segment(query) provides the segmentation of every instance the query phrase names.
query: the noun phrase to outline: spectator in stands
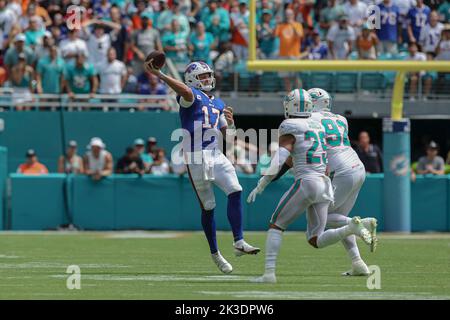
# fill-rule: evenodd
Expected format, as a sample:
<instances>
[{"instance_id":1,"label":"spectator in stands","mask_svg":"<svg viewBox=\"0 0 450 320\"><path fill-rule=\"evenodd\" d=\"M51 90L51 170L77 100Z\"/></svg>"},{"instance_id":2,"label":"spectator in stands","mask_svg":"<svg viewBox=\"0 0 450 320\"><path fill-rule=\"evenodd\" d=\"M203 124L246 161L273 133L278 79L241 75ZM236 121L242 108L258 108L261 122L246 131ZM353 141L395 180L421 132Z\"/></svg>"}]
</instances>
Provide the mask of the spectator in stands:
<instances>
[{"instance_id":1,"label":"spectator in stands","mask_svg":"<svg viewBox=\"0 0 450 320\"><path fill-rule=\"evenodd\" d=\"M68 32L68 38L60 42L59 46L62 56L66 62L70 62L74 61L76 56L79 54L84 54L85 57L88 57L89 53L87 45L84 40L79 38L79 31L76 29L70 29Z\"/></svg>"},{"instance_id":2,"label":"spectator in stands","mask_svg":"<svg viewBox=\"0 0 450 320\"><path fill-rule=\"evenodd\" d=\"M441 35L441 39L438 44L436 50L436 56L435 60L450 60L450 24L446 24L443 29Z\"/></svg>"},{"instance_id":3,"label":"spectator in stands","mask_svg":"<svg viewBox=\"0 0 450 320\"><path fill-rule=\"evenodd\" d=\"M30 0L28 4L28 9L27 7L28 14L30 17L36 15L40 17L41 18L41 22L43 25L43 27L47 27L51 25L52 21L45 7L40 5L39 0ZM27 25L23 27L25 28L24 29L28 27L28 25Z\"/></svg>"},{"instance_id":4,"label":"spectator in stands","mask_svg":"<svg viewBox=\"0 0 450 320\"><path fill-rule=\"evenodd\" d=\"M383 165L382 162L382 155L381 151L378 146L370 143L370 137L368 131L361 131L359 135L358 143L355 150L365 167L366 173L378 173L382 172Z\"/></svg>"},{"instance_id":5,"label":"spectator in stands","mask_svg":"<svg viewBox=\"0 0 450 320\"><path fill-rule=\"evenodd\" d=\"M364 24L362 28L362 32L357 38L356 42L356 46L358 51L358 58L362 60L374 60L377 58L377 54L378 38L375 33L370 30L368 24Z\"/></svg>"},{"instance_id":6,"label":"spectator in stands","mask_svg":"<svg viewBox=\"0 0 450 320\"><path fill-rule=\"evenodd\" d=\"M137 87L137 92L138 94L149 95L166 95L167 93L167 88L165 84L161 83L158 77L150 73L144 72L138 77L137 82L138 80Z\"/></svg>"},{"instance_id":7,"label":"spectator in stands","mask_svg":"<svg viewBox=\"0 0 450 320\"><path fill-rule=\"evenodd\" d=\"M145 147L145 143L143 139L137 138L134 142L134 147L136 151L140 156L143 162L144 166L145 172L149 172L152 164L153 164L153 159L152 155L146 152Z\"/></svg>"},{"instance_id":8,"label":"spectator in stands","mask_svg":"<svg viewBox=\"0 0 450 320\"><path fill-rule=\"evenodd\" d=\"M135 173L140 175L144 174L145 170L144 164L137 150L131 146L126 149L126 154L119 159L117 163L115 173L130 174Z\"/></svg>"},{"instance_id":9,"label":"spectator in stands","mask_svg":"<svg viewBox=\"0 0 450 320\"><path fill-rule=\"evenodd\" d=\"M188 61L188 53L187 38L185 34L181 32L180 27L178 20L174 19L171 24L171 30L166 32L162 37L161 41L165 52L167 57L171 59L176 64L179 71L184 71L185 66Z\"/></svg>"},{"instance_id":10,"label":"spectator in stands","mask_svg":"<svg viewBox=\"0 0 450 320\"><path fill-rule=\"evenodd\" d=\"M329 32L328 31L331 27L338 19L338 17L345 13L343 6L342 6L335 0L328 0L327 2L327 6L321 10L320 11L320 27L323 31L325 35Z\"/></svg>"},{"instance_id":11,"label":"spectator in stands","mask_svg":"<svg viewBox=\"0 0 450 320\"><path fill-rule=\"evenodd\" d=\"M139 74L143 72L143 63L148 54L153 51L158 50L162 51L162 48L159 31L153 28L150 22L148 17L144 15L142 18L142 29L138 30L133 33L132 38L131 48L134 54L134 57L132 63L133 69L135 74Z\"/></svg>"},{"instance_id":12,"label":"spectator in stands","mask_svg":"<svg viewBox=\"0 0 450 320\"><path fill-rule=\"evenodd\" d=\"M157 21L157 25L159 29L163 34L172 30L172 21L177 19L180 31L184 38L187 38L190 32L190 28L188 19L184 13L180 12L181 5L179 0L172 1L172 6L170 10L165 10L161 12L159 16Z\"/></svg>"},{"instance_id":13,"label":"spectator in stands","mask_svg":"<svg viewBox=\"0 0 450 320\"><path fill-rule=\"evenodd\" d=\"M69 33L69 29L68 29L65 21L61 13L57 12L59 13L54 14L53 19L53 23L51 27L50 28L50 32L51 32L56 44L58 44L67 37Z\"/></svg>"},{"instance_id":14,"label":"spectator in stands","mask_svg":"<svg viewBox=\"0 0 450 320\"><path fill-rule=\"evenodd\" d=\"M25 33L26 41L26 45L31 47L32 48L33 48L41 42L45 32L45 28L41 25L41 18L38 16L34 16L30 18L30 24L28 29Z\"/></svg>"},{"instance_id":15,"label":"spectator in stands","mask_svg":"<svg viewBox=\"0 0 450 320\"><path fill-rule=\"evenodd\" d=\"M422 80L422 78L426 73L422 71L417 72L412 72L408 73L409 81L409 101L415 101L418 87L418 82ZM409 55L405 60L416 61L425 61L428 59L424 53L418 51L418 47L415 42L411 42L408 47ZM425 80L424 97L426 97L430 92L432 79L430 77L426 77Z\"/></svg>"},{"instance_id":16,"label":"spectator in stands","mask_svg":"<svg viewBox=\"0 0 450 320\"><path fill-rule=\"evenodd\" d=\"M33 89L32 83L34 71L31 66L27 65L25 52L21 52L18 56L18 60L17 64L11 67L10 75L10 79L11 85L14 89L13 98L13 103L18 109L22 109L21 103L32 101L31 93Z\"/></svg>"},{"instance_id":17,"label":"spectator in stands","mask_svg":"<svg viewBox=\"0 0 450 320\"><path fill-rule=\"evenodd\" d=\"M312 37L313 41L311 45L309 46L308 50L309 54L308 58L311 60L322 60L327 58L328 54L328 48L326 43L322 41L321 40L320 35L318 31L314 30L312 33Z\"/></svg>"},{"instance_id":18,"label":"spectator in stands","mask_svg":"<svg viewBox=\"0 0 450 320\"><path fill-rule=\"evenodd\" d=\"M362 27L365 23L367 18L367 11L368 7L364 2L357 0L350 0L344 4L344 9L349 18L349 24L354 30L356 34L359 34L362 29Z\"/></svg>"},{"instance_id":19,"label":"spectator in stands","mask_svg":"<svg viewBox=\"0 0 450 320\"><path fill-rule=\"evenodd\" d=\"M101 69L102 65L106 63L107 59L107 54L108 50L111 46L111 39L109 34L105 33L105 26L101 22L97 22L97 20L93 20L94 26L94 33L89 33L87 44L88 50L89 51L88 62L93 65L98 73ZM87 29L88 24L84 27Z\"/></svg>"},{"instance_id":20,"label":"spectator in stands","mask_svg":"<svg viewBox=\"0 0 450 320\"><path fill-rule=\"evenodd\" d=\"M230 39L230 19L229 14L227 10L223 8L218 6L218 0L208 0L206 7L202 10L200 20L205 23L206 30L212 34L219 43L227 41Z\"/></svg>"},{"instance_id":21,"label":"spectator in stands","mask_svg":"<svg viewBox=\"0 0 450 320\"><path fill-rule=\"evenodd\" d=\"M352 51L353 42L356 40L356 35L354 29L348 25L348 16L344 14L339 17L338 24L333 25L329 30L327 35L328 47L329 59L348 59L348 57Z\"/></svg>"},{"instance_id":22,"label":"spectator in stands","mask_svg":"<svg viewBox=\"0 0 450 320\"><path fill-rule=\"evenodd\" d=\"M142 22L144 17L151 21L153 28L158 28L157 24L156 13L154 13L152 7L147 7L146 2L143 0L138 0L135 2L130 4L131 8L131 9L128 10L132 12L131 17L132 29L137 30L144 28L143 27ZM164 10L167 9L164 5Z\"/></svg>"},{"instance_id":23,"label":"spectator in stands","mask_svg":"<svg viewBox=\"0 0 450 320\"><path fill-rule=\"evenodd\" d=\"M133 72L133 68L131 66L127 66L127 81L123 90L124 93L135 94L137 93L138 85L138 80L136 76Z\"/></svg>"},{"instance_id":24,"label":"spectator in stands","mask_svg":"<svg viewBox=\"0 0 450 320\"><path fill-rule=\"evenodd\" d=\"M269 59L274 58L277 50L276 45L276 39L274 36L274 31L276 26L275 21L272 16L272 11L269 9L263 9L262 12L262 20L260 24L257 24L257 32L258 42L260 50L261 55L263 59Z\"/></svg>"},{"instance_id":25,"label":"spectator in stands","mask_svg":"<svg viewBox=\"0 0 450 320\"><path fill-rule=\"evenodd\" d=\"M83 159L77 153L77 142L73 140L68 142L68 147L65 154L60 156L58 160L58 173L75 174L84 174L84 168Z\"/></svg>"},{"instance_id":26,"label":"spectator in stands","mask_svg":"<svg viewBox=\"0 0 450 320\"><path fill-rule=\"evenodd\" d=\"M274 33L274 35L278 37L280 42L279 57L282 59L290 59L292 60L299 59L301 50L301 44L303 36L303 29L302 25L294 20L294 11L291 9L285 9L285 20L281 23L276 26ZM284 85L286 93L287 92L291 91L292 86L292 82L295 82L294 86L299 88L299 81L296 73L290 72L281 72L280 75L284 80Z\"/></svg>"},{"instance_id":27,"label":"spectator in stands","mask_svg":"<svg viewBox=\"0 0 450 320\"><path fill-rule=\"evenodd\" d=\"M45 56L40 59L37 64L36 75L37 86L36 89L39 94L45 93L46 94L57 94L61 93L61 86L64 69L64 60L59 56L58 49L54 44L50 48L50 52L48 56Z\"/></svg>"},{"instance_id":28,"label":"spectator in stands","mask_svg":"<svg viewBox=\"0 0 450 320\"><path fill-rule=\"evenodd\" d=\"M90 64L86 62L86 58L84 53L80 52L76 57L75 64L71 63L66 65L64 72L63 82L64 86L67 90L69 97L74 98L76 94L89 94L93 98L97 90L98 85L98 81L94 67Z\"/></svg>"},{"instance_id":29,"label":"spectator in stands","mask_svg":"<svg viewBox=\"0 0 450 320\"><path fill-rule=\"evenodd\" d=\"M107 52L107 61L100 65L99 69L100 83L100 94L120 94L125 86L127 79L127 70L125 64L117 59L116 52L116 48L110 47Z\"/></svg>"},{"instance_id":30,"label":"spectator in stands","mask_svg":"<svg viewBox=\"0 0 450 320\"><path fill-rule=\"evenodd\" d=\"M112 24L109 24L109 26L112 30L110 31L111 39L111 46L115 48L116 50L117 59L121 61L126 61L126 54L130 46L131 41L130 40L130 36L129 32L125 23L122 23L120 10L117 6L113 6L110 11L110 17Z\"/></svg>"},{"instance_id":31,"label":"spectator in stands","mask_svg":"<svg viewBox=\"0 0 450 320\"><path fill-rule=\"evenodd\" d=\"M393 4L397 6L399 9L399 24L401 25L399 33L399 44L401 45L404 43L409 43L408 28L408 20L407 16L409 11L412 7L416 5L416 0L393 0Z\"/></svg>"},{"instance_id":32,"label":"spectator in stands","mask_svg":"<svg viewBox=\"0 0 450 320\"><path fill-rule=\"evenodd\" d=\"M248 30L249 11L247 7L247 0L239 0L238 6L231 8L230 21L231 22L230 26L232 47L236 57L239 60L246 60L248 57L248 36L249 28Z\"/></svg>"},{"instance_id":33,"label":"spectator in stands","mask_svg":"<svg viewBox=\"0 0 450 320\"><path fill-rule=\"evenodd\" d=\"M48 170L46 166L38 161L37 155L33 149L29 149L26 154L26 159L25 163L19 165L18 170L17 168L17 173L19 173L27 175L39 175L48 174Z\"/></svg>"},{"instance_id":34,"label":"spectator in stands","mask_svg":"<svg viewBox=\"0 0 450 320\"><path fill-rule=\"evenodd\" d=\"M155 156L153 164L151 166L151 173L155 175L162 175L169 174L170 172L170 168L169 163L165 156L165 151L163 148L159 148L155 150Z\"/></svg>"},{"instance_id":35,"label":"spectator in stands","mask_svg":"<svg viewBox=\"0 0 450 320\"><path fill-rule=\"evenodd\" d=\"M444 29L444 25L439 22L439 17L437 11L432 11L429 17L429 21L421 30L420 35L418 40L423 52L427 54L428 59L431 60L435 58L436 54L436 49L438 45L441 38L442 30Z\"/></svg>"},{"instance_id":36,"label":"spectator in stands","mask_svg":"<svg viewBox=\"0 0 450 320\"><path fill-rule=\"evenodd\" d=\"M445 163L443 158L438 155L439 147L437 143L432 140L428 145L426 151L426 156L422 156L418 161L417 167L416 169L418 174L424 174L443 175L445 170Z\"/></svg>"},{"instance_id":37,"label":"spectator in stands","mask_svg":"<svg viewBox=\"0 0 450 320\"><path fill-rule=\"evenodd\" d=\"M416 0L417 3L415 7L412 7L409 11L407 15L407 22L408 26L407 27L409 39L410 42L418 43L419 41L421 29L424 27L429 20L429 16L431 11L429 7L423 3L423 0Z\"/></svg>"},{"instance_id":38,"label":"spectator in stands","mask_svg":"<svg viewBox=\"0 0 450 320\"><path fill-rule=\"evenodd\" d=\"M50 53L50 49L55 43L55 42L52 35L50 31L45 31L41 42L37 44L34 50L35 52L36 59L37 63L41 58L48 56Z\"/></svg>"},{"instance_id":39,"label":"spectator in stands","mask_svg":"<svg viewBox=\"0 0 450 320\"><path fill-rule=\"evenodd\" d=\"M445 1L441 3L437 10L439 14L441 23L442 22L447 23L450 21L450 2L447 0L445 0Z\"/></svg>"},{"instance_id":40,"label":"spectator in stands","mask_svg":"<svg viewBox=\"0 0 450 320\"><path fill-rule=\"evenodd\" d=\"M150 137L147 139L147 143L146 152L154 158L152 159L156 159L156 155L158 148L157 143L157 139L154 137Z\"/></svg>"},{"instance_id":41,"label":"spectator in stands","mask_svg":"<svg viewBox=\"0 0 450 320\"><path fill-rule=\"evenodd\" d=\"M9 74L12 67L18 64L19 60L19 56L22 52L25 56L26 64L31 65L34 63L35 57L32 49L25 45L26 36L22 33L15 35L14 41L14 45L9 48L6 52L4 58L4 64Z\"/></svg>"},{"instance_id":42,"label":"spectator in stands","mask_svg":"<svg viewBox=\"0 0 450 320\"><path fill-rule=\"evenodd\" d=\"M112 174L113 168L113 159L111 153L106 150L105 145L101 139L97 137L95 137L90 140L88 147L88 151L85 155L83 159L84 163L85 174L91 177L94 181L97 181Z\"/></svg>"},{"instance_id":43,"label":"spectator in stands","mask_svg":"<svg viewBox=\"0 0 450 320\"><path fill-rule=\"evenodd\" d=\"M191 61L203 61L210 65L213 63L210 57L210 51L215 47L215 43L214 38L211 33L205 31L205 26L203 22L199 21L196 26L195 32L190 35L190 40L188 46L191 53Z\"/></svg>"},{"instance_id":44,"label":"spectator in stands","mask_svg":"<svg viewBox=\"0 0 450 320\"><path fill-rule=\"evenodd\" d=\"M225 74L229 74L233 72L234 60L234 54L231 48L231 42L224 42L219 44L219 53L214 62L215 71L216 85L216 90L214 94L219 95L222 88L222 81L225 75Z\"/></svg>"},{"instance_id":45,"label":"spectator in stands","mask_svg":"<svg viewBox=\"0 0 450 320\"><path fill-rule=\"evenodd\" d=\"M381 19L380 20L380 29L377 29L377 35L380 41L379 44L378 52L382 53L397 54L398 48L397 44L401 39L401 33L400 12L399 8L395 5L392 4L391 0L383 0L383 2L377 5L379 6Z\"/></svg>"},{"instance_id":46,"label":"spectator in stands","mask_svg":"<svg viewBox=\"0 0 450 320\"><path fill-rule=\"evenodd\" d=\"M93 6L93 9L95 14L98 19L104 19L108 17L109 17L110 11L112 8L110 1L106 0L99 0L101 1L96 1Z\"/></svg>"},{"instance_id":47,"label":"spectator in stands","mask_svg":"<svg viewBox=\"0 0 450 320\"><path fill-rule=\"evenodd\" d=\"M4 48L8 48L7 47L3 47L3 40L7 38L13 28L13 26L17 24L18 18L20 14L16 14L8 5L7 7L7 1L5 0L0 0L0 39L1 43L0 45L0 49Z\"/></svg>"}]
</instances>

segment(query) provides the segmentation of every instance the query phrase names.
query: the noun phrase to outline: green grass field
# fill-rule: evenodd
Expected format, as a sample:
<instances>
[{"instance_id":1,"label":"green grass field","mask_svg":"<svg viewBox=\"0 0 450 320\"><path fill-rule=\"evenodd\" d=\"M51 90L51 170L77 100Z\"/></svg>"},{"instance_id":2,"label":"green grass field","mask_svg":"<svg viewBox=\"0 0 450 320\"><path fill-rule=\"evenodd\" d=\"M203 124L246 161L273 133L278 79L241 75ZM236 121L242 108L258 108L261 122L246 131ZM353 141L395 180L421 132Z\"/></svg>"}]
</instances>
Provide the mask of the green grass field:
<instances>
[{"instance_id":1,"label":"green grass field","mask_svg":"<svg viewBox=\"0 0 450 320\"><path fill-rule=\"evenodd\" d=\"M289 232L285 234L278 265L278 283L274 285L248 283L249 278L262 274L264 262L264 252L257 256L233 257L230 233L219 233L219 244L224 255L233 264L234 270L231 275L221 275L212 262L202 233L146 232L66 233L8 233L0 233L0 299L7 299L450 299L450 234L417 234L407 235L381 234L377 252L371 253L360 241L361 252L368 265L378 265L381 269L381 290L368 290L365 277L343 277L339 274L350 266L345 252L340 244L321 250L314 249L308 245L303 232ZM78 265L81 269L81 290L68 290L66 286L68 265ZM248 241L264 248L265 233L247 233Z\"/></svg>"}]
</instances>

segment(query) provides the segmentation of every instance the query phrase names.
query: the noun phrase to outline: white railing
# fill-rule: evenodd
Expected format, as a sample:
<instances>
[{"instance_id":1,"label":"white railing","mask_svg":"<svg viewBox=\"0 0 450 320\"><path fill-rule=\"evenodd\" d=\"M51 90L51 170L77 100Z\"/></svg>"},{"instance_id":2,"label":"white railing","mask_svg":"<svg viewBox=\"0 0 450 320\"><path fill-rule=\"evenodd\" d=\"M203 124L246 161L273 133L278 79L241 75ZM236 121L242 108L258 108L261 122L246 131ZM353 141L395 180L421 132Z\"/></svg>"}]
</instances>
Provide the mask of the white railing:
<instances>
[{"instance_id":1,"label":"white railing","mask_svg":"<svg viewBox=\"0 0 450 320\"><path fill-rule=\"evenodd\" d=\"M103 111L126 109L134 111L161 110L165 110L172 111L177 110L177 103L174 95L150 95L128 94L111 95L105 94L96 94L92 96L88 94L76 94L72 97L66 94L33 94L26 90L10 88L0 88L0 107L2 111L27 110L48 110L46 109L56 110L60 108L71 111L76 110L105 110Z\"/></svg>"}]
</instances>

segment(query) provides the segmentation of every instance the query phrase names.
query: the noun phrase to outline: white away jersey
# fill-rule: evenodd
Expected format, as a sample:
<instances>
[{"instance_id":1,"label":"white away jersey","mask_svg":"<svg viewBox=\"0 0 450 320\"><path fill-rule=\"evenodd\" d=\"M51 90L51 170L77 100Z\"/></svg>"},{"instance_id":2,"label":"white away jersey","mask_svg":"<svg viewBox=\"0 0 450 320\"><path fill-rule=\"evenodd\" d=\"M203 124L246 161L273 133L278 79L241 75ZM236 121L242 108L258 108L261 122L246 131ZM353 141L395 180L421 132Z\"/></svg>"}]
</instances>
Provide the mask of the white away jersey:
<instances>
[{"instance_id":1,"label":"white away jersey","mask_svg":"<svg viewBox=\"0 0 450 320\"><path fill-rule=\"evenodd\" d=\"M290 134L294 136L296 140L292 153L294 173L296 179L312 176L324 176L325 174L327 161L326 153L322 147L323 141L325 134L324 130L320 123L311 118L294 118L284 120L279 127L279 136Z\"/></svg>"},{"instance_id":2,"label":"white away jersey","mask_svg":"<svg viewBox=\"0 0 450 320\"><path fill-rule=\"evenodd\" d=\"M321 112L315 112L312 114L312 118L321 123L325 131L325 142L328 159L328 165L331 173L335 175L349 174L354 171L353 168L363 165L358 156L351 146L348 136L348 124L345 117L329 112L323 111Z\"/></svg>"}]
</instances>

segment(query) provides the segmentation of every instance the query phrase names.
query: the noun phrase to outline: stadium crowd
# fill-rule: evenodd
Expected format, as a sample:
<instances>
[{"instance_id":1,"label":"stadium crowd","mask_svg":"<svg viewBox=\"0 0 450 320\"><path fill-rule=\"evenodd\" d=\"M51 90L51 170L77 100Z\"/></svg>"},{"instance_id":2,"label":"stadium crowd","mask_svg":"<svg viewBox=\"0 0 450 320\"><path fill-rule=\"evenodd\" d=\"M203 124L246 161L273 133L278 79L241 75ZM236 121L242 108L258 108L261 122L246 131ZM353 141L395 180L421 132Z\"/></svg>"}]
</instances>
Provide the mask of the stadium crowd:
<instances>
[{"instance_id":1,"label":"stadium crowd","mask_svg":"<svg viewBox=\"0 0 450 320\"><path fill-rule=\"evenodd\" d=\"M10 86L24 98L30 93L68 93L72 98L77 94L110 94L131 93L165 95L168 89L155 78L143 72L143 62L147 54L154 50L163 50L181 73L189 60L202 60L214 65L219 89L223 73L229 71L248 56L248 0L11 0L0 0L0 86ZM259 57L274 59L367 59L450 60L450 3L446 0L257 0L257 36ZM445 74L411 73L409 84L413 100L420 78L424 79L424 97L431 91L432 80ZM286 92L298 80L293 73L280 74L284 79ZM370 6L375 4L380 12L379 22L370 19ZM67 23L75 21L79 13L80 26ZM80 10L70 9L73 4L79 5ZM378 29L372 29L378 22Z\"/></svg>"}]
</instances>

